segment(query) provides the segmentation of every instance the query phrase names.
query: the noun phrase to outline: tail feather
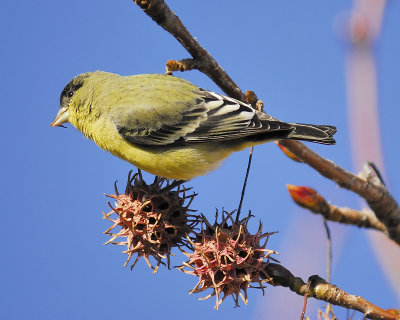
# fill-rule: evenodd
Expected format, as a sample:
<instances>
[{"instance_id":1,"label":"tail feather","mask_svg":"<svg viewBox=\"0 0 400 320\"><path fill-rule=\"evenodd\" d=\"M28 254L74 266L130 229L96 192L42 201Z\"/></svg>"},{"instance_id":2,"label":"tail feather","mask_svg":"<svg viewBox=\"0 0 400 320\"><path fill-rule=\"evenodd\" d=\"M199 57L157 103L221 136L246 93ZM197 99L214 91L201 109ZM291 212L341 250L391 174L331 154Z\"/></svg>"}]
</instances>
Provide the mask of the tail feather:
<instances>
[{"instance_id":1,"label":"tail feather","mask_svg":"<svg viewBox=\"0 0 400 320\"><path fill-rule=\"evenodd\" d=\"M290 131L290 133L284 138L287 139L301 140L308 141L323 144L335 144L336 142L333 136L337 131L336 127L327 125L312 125L308 124L290 123L294 126L294 130Z\"/></svg>"}]
</instances>

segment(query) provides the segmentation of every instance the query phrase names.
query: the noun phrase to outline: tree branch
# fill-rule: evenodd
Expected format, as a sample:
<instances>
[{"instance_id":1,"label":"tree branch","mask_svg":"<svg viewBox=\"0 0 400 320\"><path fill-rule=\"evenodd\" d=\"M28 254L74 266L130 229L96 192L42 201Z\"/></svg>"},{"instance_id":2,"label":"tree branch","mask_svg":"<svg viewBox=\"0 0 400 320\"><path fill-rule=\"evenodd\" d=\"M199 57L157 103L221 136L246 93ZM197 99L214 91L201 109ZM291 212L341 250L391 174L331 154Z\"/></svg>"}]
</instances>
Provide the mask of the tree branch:
<instances>
[{"instance_id":1,"label":"tree branch","mask_svg":"<svg viewBox=\"0 0 400 320\"><path fill-rule=\"evenodd\" d=\"M333 205L329 204L328 210L319 213L327 220L338 222L344 224L354 225L359 227L373 229L386 233L387 231L384 225L376 218L372 212L367 210L359 211L350 208L344 207L340 207Z\"/></svg>"},{"instance_id":2,"label":"tree branch","mask_svg":"<svg viewBox=\"0 0 400 320\"><path fill-rule=\"evenodd\" d=\"M376 217L371 211L367 210L359 211L344 207L339 207L328 203L318 192L311 188L303 186L286 185L293 200L300 206L307 209L316 214L321 214L325 219L336 222L353 225L360 227L373 229L387 233L386 227Z\"/></svg>"},{"instance_id":3,"label":"tree branch","mask_svg":"<svg viewBox=\"0 0 400 320\"><path fill-rule=\"evenodd\" d=\"M325 301L331 304L358 311L363 313L367 319L372 319L400 320L400 317L373 304L360 296L352 295L333 285L328 283L323 279L317 275L309 277L307 284L300 278L295 276L288 270L280 264L272 263L268 263L266 266L266 271L272 279L275 286L289 287L291 291L303 296L307 293L308 297L312 297L319 300Z\"/></svg>"},{"instance_id":4,"label":"tree branch","mask_svg":"<svg viewBox=\"0 0 400 320\"><path fill-rule=\"evenodd\" d=\"M389 237L400 245L400 209L397 203L389 193L385 186L381 184L379 185L372 183L371 179L367 179L361 178L351 173L330 161L322 157L303 144L297 141L279 141L294 154L303 161L327 178L334 181L341 187L352 191L356 193L366 200L369 206L375 214L378 219L384 224L387 230Z\"/></svg>"},{"instance_id":5,"label":"tree branch","mask_svg":"<svg viewBox=\"0 0 400 320\"><path fill-rule=\"evenodd\" d=\"M219 64L214 59L198 42L189 32L176 15L174 14L163 0L134 0L135 4L139 5L143 11L155 21L159 25L175 37L194 59L199 70L205 74L219 86L225 93L234 98L245 101L245 95Z\"/></svg>"}]
</instances>

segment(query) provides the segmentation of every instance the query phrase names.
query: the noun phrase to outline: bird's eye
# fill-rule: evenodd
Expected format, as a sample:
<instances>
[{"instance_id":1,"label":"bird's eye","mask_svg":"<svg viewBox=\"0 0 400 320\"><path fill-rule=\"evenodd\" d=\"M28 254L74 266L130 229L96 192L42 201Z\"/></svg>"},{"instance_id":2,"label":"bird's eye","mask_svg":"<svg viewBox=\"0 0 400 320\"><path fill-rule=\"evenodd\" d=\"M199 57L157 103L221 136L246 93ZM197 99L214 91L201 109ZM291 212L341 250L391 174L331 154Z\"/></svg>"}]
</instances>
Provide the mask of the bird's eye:
<instances>
[{"instance_id":1,"label":"bird's eye","mask_svg":"<svg viewBox=\"0 0 400 320\"><path fill-rule=\"evenodd\" d=\"M67 97L70 98L74 95L74 92L72 91L68 91L67 93Z\"/></svg>"}]
</instances>

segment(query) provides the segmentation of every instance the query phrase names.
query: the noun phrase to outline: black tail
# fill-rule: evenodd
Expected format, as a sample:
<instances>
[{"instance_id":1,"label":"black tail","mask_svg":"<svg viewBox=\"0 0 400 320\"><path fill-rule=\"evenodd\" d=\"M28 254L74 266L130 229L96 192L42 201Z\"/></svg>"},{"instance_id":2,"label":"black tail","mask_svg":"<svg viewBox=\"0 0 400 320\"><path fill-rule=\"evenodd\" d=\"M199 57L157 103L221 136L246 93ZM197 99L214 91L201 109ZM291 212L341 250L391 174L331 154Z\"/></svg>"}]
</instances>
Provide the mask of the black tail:
<instances>
[{"instance_id":1,"label":"black tail","mask_svg":"<svg viewBox=\"0 0 400 320\"><path fill-rule=\"evenodd\" d=\"M327 125L313 125L307 124L289 123L296 128L290 132L285 139L303 140L323 144L335 144L336 142L333 137L337 130L336 127Z\"/></svg>"}]
</instances>

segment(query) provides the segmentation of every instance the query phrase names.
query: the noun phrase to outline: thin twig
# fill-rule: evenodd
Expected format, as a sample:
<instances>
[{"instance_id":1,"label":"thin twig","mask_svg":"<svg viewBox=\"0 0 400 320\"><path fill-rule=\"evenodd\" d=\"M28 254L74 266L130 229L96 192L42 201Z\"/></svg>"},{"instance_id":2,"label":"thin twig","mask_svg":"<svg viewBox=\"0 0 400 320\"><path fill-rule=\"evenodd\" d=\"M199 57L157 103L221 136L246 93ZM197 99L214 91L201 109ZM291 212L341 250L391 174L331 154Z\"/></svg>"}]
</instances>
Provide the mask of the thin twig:
<instances>
[{"instance_id":1,"label":"thin twig","mask_svg":"<svg viewBox=\"0 0 400 320\"><path fill-rule=\"evenodd\" d=\"M300 318L300 320L303 320L305 315L307 304L309 290L311 282L309 281L308 280L307 285L304 296L304 300L302 312Z\"/></svg>"},{"instance_id":2,"label":"thin twig","mask_svg":"<svg viewBox=\"0 0 400 320\"><path fill-rule=\"evenodd\" d=\"M383 178L383 176L381 172L375 163L371 161L368 161L367 163L369 167L371 167L379 180L382 185L386 186L386 184Z\"/></svg>"},{"instance_id":3,"label":"thin twig","mask_svg":"<svg viewBox=\"0 0 400 320\"><path fill-rule=\"evenodd\" d=\"M330 283L331 283L332 262L332 242L330 229L328 225L327 221L324 217L323 219L323 223L325 228L327 239L327 282ZM331 310L332 314L333 313L333 309L331 308L331 304L329 303L328 307L327 305L327 310Z\"/></svg>"},{"instance_id":4,"label":"thin twig","mask_svg":"<svg viewBox=\"0 0 400 320\"><path fill-rule=\"evenodd\" d=\"M172 72L177 71L178 71L182 72L191 70L196 69L199 67L196 60L192 59L183 59L181 60L171 60L167 61L166 66L166 74L172 74Z\"/></svg>"},{"instance_id":5,"label":"thin twig","mask_svg":"<svg viewBox=\"0 0 400 320\"><path fill-rule=\"evenodd\" d=\"M342 224L347 224L354 225L359 227L373 229L387 233L386 227L378 220L373 212L369 210L364 210L360 211L345 207L340 207L330 204L315 190L309 187L301 186L287 185L290 194L293 200L300 206L309 210L313 213L322 215L327 220L341 223Z\"/></svg>"},{"instance_id":6,"label":"thin twig","mask_svg":"<svg viewBox=\"0 0 400 320\"><path fill-rule=\"evenodd\" d=\"M251 166L252 159L254 148L255 147L251 147L250 150L249 155L247 168L245 178L243 184L240 200L237 211L237 213L235 221L237 224L240 220L239 218L240 216L241 210L244 197L247 183L248 178Z\"/></svg>"},{"instance_id":7,"label":"thin twig","mask_svg":"<svg viewBox=\"0 0 400 320\"><path fill-rule=\"evenodd\" d=\"M327 237L327 282L330 283L331 283L331 279L332 261L332 243L330 230L326 219L324 218L323 217L323 222L325 229Z\"/></svg>"}]
</instances>

